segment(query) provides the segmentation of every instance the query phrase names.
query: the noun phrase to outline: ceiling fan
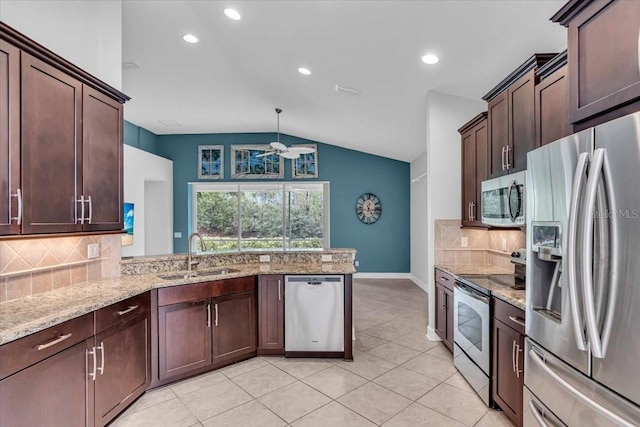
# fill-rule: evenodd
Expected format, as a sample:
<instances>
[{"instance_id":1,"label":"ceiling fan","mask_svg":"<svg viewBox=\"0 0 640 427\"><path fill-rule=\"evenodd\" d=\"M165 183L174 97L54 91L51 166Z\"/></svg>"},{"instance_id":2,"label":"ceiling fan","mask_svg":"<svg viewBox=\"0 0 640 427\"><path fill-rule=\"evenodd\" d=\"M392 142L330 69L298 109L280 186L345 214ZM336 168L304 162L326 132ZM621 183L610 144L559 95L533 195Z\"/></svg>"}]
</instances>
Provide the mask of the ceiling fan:
<instances>
[{"instance_id":1,"label":"ceiling fan","mask_svg":"<svg viewBox=\"0 0 640 427\"><path fill-rule=\"evenodd\" d=\"M310 147L288 147L280 142L279 136L279 116L283 109L277 108L275 110L277 114L277 142L270 142L271 150L257 156L258 157L262 157L271 155L276 154L284 158L289 159L295 159L299 158L301 154L309 154L315 152L315 149Z\"/></svg>"}]
</instances>

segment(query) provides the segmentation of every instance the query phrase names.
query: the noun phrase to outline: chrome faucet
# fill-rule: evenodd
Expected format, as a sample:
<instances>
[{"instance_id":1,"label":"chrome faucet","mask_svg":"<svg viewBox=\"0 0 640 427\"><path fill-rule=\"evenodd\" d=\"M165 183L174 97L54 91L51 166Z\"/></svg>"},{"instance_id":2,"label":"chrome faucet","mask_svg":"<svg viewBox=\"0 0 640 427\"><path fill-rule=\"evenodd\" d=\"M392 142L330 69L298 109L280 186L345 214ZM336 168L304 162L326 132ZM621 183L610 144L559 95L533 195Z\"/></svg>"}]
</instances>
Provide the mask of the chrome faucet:
<instances>
[{"instance_id":1,"label":"chrome faucet","mask_svg":"<svg viewBox=\"0 0 640 427\"><path fill-rule=\"evenodd\" d=\"M206 246L202 237L199 233L195 232L191 233L188 239L188 272L190 273L192 272L192 268L193 266L198 264L200 262L198 261L193 261L192 258L192 241L194 237L197 237L200 241L200 246L202 251L206 251Z\"/></svg>"}]
</instances>

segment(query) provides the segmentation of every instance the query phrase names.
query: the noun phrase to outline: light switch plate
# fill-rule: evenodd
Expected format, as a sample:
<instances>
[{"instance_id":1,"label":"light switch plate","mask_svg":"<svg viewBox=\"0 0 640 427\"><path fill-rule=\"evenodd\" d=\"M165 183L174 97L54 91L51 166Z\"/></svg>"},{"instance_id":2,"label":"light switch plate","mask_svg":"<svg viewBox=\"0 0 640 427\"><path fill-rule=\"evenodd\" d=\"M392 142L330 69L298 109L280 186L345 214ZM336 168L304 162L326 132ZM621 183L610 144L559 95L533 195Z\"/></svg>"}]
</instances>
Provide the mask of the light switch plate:
<instances>
[{"instance_id":1,"label":"light switch plate","mask_svg":"<svg viewBox=\"0 0 640 427\"><path fill-rule=\"evenodd\" d=\"M98 242L94 244L88 244L87 249L87 253L88 259L94 259L99 257L100 255L100 251Z\"/></svg>"},{"instance_id":2,"label":"light switch plate","mask_svg":"<svg viewBox=\"0 0 640 427\"><path fill-rule=\"evenodd\" d=\"M467 248L468 246L468 237L461 237L461 247L463 248Z\"/></svg>"},{"instance_id":3,"label":"light switch plate","mask_svg":"<svg viewBox=\"0 0 640 427\"><path fill-rule=\"evenodd\" d=\"M182 238L182 233L180 232L174 232L174 238Z\"/></svg>"},{"instance_id":4,"label":"light switch plate","mask_svg":"<svg viewBox=\"0 0 640 427\"><path fill-rule=\"evenodd\" d=\"M259 260L261 262L270 262L270 255L260 255Z\"/></svg>"},{"instance_id":5,"label":"light switch plate","mask_svg":"<svg viewBox=\"0 0 640 427\"><path fill-rule=\"evenodd\" d=\"M332 262L332 255L330 254L326 254L328 255L322 255L322 262Z\"/></svg>"},{"instance_id":6,"label":"light switch plate","mask_svg":"<svg viewBox=\"0 0 640 427\"><path fill-rule=\"evenodd\" d=\"M355 267L359 267L359 262L357 259L355 262Z\"/></svg>"}]
</instances>

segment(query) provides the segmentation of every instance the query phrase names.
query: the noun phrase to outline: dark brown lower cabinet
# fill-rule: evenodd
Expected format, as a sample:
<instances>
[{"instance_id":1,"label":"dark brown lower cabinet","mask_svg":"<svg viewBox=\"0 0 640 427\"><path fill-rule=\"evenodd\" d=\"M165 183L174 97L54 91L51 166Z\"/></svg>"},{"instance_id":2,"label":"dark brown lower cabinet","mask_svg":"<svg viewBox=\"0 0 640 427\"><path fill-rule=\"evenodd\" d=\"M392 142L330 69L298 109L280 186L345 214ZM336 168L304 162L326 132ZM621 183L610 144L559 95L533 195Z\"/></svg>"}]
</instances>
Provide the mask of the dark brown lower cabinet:
<instances>
[{"instance_id":1,"label":"dark brown lower cabinet","mask_svg":"<svg viewBox=\"0 0 640 427\"><path fill-rule=\"evenodd\" d=\"M93 388L87 374L89 370L88 364L93 363L88 353L93 348L94 340L90 338L0 381L0 425L4 427L24 427L29 426L48 427L71 426L93 426Z\"/></svg>"},{"instance_id":2,"label":"dark brown lower cabinet","mask_svg":"<svg viewBox=\"0 0 640 427\"><path fill-rule=\"evenodd\" d=\"M449 349L453 352L453 310L454 306L453 299L453 290L454 276L443 270L435 269L435 289L436 293L435 308L436 312L435 321L435 331Z\"/></svg>"},{"instance_id":3,"label":"dark brown lower cabinet","mask_svg":"<svg viewBox=\"0 0 640 427\"><path fill-rule=\"evenodd\" d=\"M241 293L219 297L212 299L213 319L213 363L218 364L243 354L255 352L257 347L256 324L256 296L255 291Z\"/></svg>"},{"instance_id":4,"label":"dark brown lower cabinet","mask_svg":"<svg viewBox=\"0 0 640 427\"><path fill-rule=\"evenodd\" d=\"M258 290L258 306L259 326L258 353L262 354L283 355L285 350L284 335L284 275L262 275L259 277Z\"/></svg>"}]
</instances>

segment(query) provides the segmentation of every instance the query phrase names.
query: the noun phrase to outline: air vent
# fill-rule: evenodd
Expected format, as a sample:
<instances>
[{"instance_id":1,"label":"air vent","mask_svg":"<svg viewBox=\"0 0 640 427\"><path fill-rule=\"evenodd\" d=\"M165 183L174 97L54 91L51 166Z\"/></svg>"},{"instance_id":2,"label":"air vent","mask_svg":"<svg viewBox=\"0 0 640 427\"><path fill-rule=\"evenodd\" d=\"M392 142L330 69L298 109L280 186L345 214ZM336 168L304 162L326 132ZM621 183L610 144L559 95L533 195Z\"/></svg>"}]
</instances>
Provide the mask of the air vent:
<instances>
[{"instance_id":1,"label":"air vent","mask_svg":"<svg viewBox=\"0 0 640 427\"><path fill-rule=\"evenodd\" d=\"M158 122L165 126L174 127L178 126L182 126L180 123L175 120L158 120Z\"/></svg>"},{"instance_id":2,"label":"air vent","mask_svg":"<svg viewBox=\"0 0 640 427\"><path fill-rule=\"evenodd\" d=\"M134 62L123 62L122 65L122 70L136 70L141 68L139 65Z\"/></svg>"},{"instance_id":3,"label":"air vent","mask_svg":"<svg viewBox=\"0 0 640 427\"><path fill-rule=\"evenodd\" d=\"M336 84L335 87L335 91L337 92L341 92L346 93L352 95L360 95L360 90L359 90L355 88L351 88L343 86Z\"/></svg>"}]
</instances>

